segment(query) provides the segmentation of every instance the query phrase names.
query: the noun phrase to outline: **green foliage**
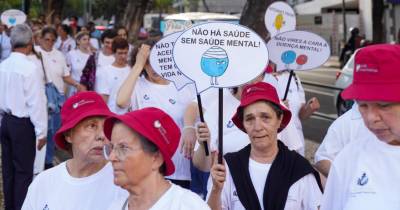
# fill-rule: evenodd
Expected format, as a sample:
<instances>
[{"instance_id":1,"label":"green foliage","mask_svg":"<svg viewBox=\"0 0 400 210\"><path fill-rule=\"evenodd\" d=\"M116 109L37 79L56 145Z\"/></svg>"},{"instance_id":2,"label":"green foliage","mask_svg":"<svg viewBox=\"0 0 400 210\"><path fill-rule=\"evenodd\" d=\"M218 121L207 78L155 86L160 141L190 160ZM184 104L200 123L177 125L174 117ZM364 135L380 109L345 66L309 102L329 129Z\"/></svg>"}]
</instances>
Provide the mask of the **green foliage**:
<instances>
[{"instance_id":1,"label":"green foliage","mask_svg":"<svg viewBox=\"0 0 400 210\"><path fill-rule=\"evenodd\" d=\"M11 9L21 9L22 4L21 0L0 0L0 13L1 13L6 10Z\"/></svg>"}]
</instances>

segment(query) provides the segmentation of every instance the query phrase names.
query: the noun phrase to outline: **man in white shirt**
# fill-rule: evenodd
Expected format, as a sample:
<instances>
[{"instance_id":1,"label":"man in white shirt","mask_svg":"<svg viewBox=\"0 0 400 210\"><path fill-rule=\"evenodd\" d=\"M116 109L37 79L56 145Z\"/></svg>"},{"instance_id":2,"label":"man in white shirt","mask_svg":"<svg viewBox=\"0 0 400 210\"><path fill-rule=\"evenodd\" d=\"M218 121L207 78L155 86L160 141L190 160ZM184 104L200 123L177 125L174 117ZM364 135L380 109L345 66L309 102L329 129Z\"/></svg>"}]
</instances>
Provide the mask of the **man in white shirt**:
<instances>
[{"instance_id":1,"label":"man in white shirt","mask_svg":"<svg viewBox=\"0 0 400 210\"><path fill-rule=\"evenodd\" d=\"M17 25L12 29L10 38L13 50L10 56L0 64L0 113L3 113L0 133L2 152L2 166L3 188L5 205L5 209L21 209L22 204L26 194L29 184L32 183L36 141L38 141L38 149L40 149L46 144L47 126L47 112L46 99L42 79L38 73L37 66L32 62L28 60L27 56L32 50L32 32L28 25Z\"/></svg>"},{"instance_id":2,"label":"man in white shirt","mask_svg":"<svg viewBox=\"0 0 400 210\"><path fill-rule=\"evenodd\" d=\"M115 37L117 37L117 32L116 34L115 30L109 29L105 31L104 31L101 36L102 48L98 55L97 62L97 69L102 68L100 67L111 65L115 60L115 58L112 49L112 44Z\"/></svg>"},{"instance_id":3,"label":"man in white shirt","mask_svg":"<svg viewBox=\"0 0 400 210\"><path fill-rule=\"evenodd\" d=\"M117 106L116 102L116 98L120 87L127 77L130 71L130 68L127 63L128 54L129 46L127 41L122 38L118 37L114 39L112 46L112 50L115 57L115 61L111 65L105 66L99 69L96 73L96 92L102 95L103 99L108 105L111 111L120 114L126 113L128 109Z\"/></svg>"},{"instance_id":4,"label":"man in white shirt","mask_svg":"<svg viewBox=\"0 0 400 210\"><path fill-rule=\"evenodd\" d=\"M11 53L11 45L9 36L7 33L7 29L5 25L2 25L0 22L0 63L8 57Z\"/></svg>"}]
</instances>

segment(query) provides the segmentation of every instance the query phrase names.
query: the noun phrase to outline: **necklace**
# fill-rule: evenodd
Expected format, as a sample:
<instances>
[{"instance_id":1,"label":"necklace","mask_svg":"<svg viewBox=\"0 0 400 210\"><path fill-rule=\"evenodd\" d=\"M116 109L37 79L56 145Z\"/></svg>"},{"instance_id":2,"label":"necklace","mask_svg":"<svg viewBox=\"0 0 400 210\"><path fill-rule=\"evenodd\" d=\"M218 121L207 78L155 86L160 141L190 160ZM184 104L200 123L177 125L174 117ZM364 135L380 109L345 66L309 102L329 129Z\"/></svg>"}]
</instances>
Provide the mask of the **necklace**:
<instances>
[{"instance_id":1,"label":"necklace","mask_svg":"<svg viewBox=\"0 0 400 210\"><path fill-rule=\"evenodd\" d=\"M128 200L129 196L124 203L124 205L123 205L121 210L125 210L128 204Z\"/></svg>"}]
</instances>

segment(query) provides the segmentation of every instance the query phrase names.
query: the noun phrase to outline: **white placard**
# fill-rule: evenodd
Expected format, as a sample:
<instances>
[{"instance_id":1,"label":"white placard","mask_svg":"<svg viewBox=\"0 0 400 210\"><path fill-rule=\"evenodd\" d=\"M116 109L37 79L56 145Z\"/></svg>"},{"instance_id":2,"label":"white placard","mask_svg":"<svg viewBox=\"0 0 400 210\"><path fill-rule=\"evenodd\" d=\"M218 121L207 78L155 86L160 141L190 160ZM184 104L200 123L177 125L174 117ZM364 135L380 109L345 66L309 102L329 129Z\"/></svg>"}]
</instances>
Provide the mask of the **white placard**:
<instances>
[{"instance_id":1,"label":"white placard","mask_svg":"<svg viewBox=\"0 0 400 210\"><path fill-rule=\"evenodd\" d=\"M173 52L172 54L174 44L177 39L183 32L176 32L169 35L158 41L153 47L150 53L150 63L154 71L158 74L165 79L170 81L174 83L175 87L179 90L183 88L187 84L193 83L193 81L188 78L180 72L175 63L173 57Z\"/></svg>"},{"instance_id":2,"label":"white placard","mask_svg":"<svg viewBox=\"0 0 400 210\"><path fill-rule=\"evenodd\" d=\"M15 25L24 23L26 21L26 17L25 13L19 10L14 9L10 9L3 12L1 16L1 22L9 27L15 26Z\"/></svg>"},{"instance_id":3,"label":"white placard","mask_svg":"<svg viewBox=\"0 0 400 210\"><path fill-rule=\"evenodd\" d=\"M295 30L296 26L296 17L295 13L291 7L291 6L284 2L278 1L279 2L275 2L268 7L267 10L265 14L265 24L267 29L272 37L276 35L276 34L283 33L289 31Z\"/></svg>"},{"instance_id":4,"label":"white placard","mask_svg":"<svg viewBox=\"0 0 400 210\"><path fill-rule=\"evenodd\" d=\"M262 73L268 64L268 51L265 43L261 37L256 33L248 28L237 24L220 22L209 22L211 23L198 24L187 30L176 40L173 51L174 60L180 71L195 82L198 94L211 87L232 87L241 85L252 80Z\"/></svg>"},{"instance_id":5,"label":"white placard","mask_svg":"<svg viewBox=\"0 0 400 210\"><path fill-rule=\"evenodd\" d=\"M272 37L268 44L268 49L270 53L270 60L277 65L277 71L288 70L309 70L318 67L323 64L329 59L330 53L330 46L323 38L316 34L310 32L302 31L289 31Z\"/></svg>"}]
</instances>

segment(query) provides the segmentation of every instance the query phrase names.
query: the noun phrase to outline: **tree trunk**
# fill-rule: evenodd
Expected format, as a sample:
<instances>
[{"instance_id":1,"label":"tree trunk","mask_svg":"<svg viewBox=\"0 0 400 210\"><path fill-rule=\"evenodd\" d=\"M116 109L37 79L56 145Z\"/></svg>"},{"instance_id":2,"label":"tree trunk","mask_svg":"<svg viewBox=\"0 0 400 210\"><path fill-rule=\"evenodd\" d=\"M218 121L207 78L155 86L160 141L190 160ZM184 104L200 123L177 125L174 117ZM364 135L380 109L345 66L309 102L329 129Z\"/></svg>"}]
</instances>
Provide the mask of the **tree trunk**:
<instances>
[{"instance_id":1,"label":"tree trunk","mask_svg":"<svg viewBox=\"0 0 400 210\"><path fill-rule=\"evenodd\" d=\"M49 17L48 19L51 21L47 24L51 24L53 22L53 18L56 16L62 17L62 13L64 5L64 1L66 0L42 0L43 11L45 11L46 18L48 15Z\"/></svg>"},{"instance_id":2,"label":"tree trunk","mask_svg":"<svg viewBox=\"0 0 400 210\"><path fill-rule=\"evenodd\" d=\"M207 0L202 0L203 5L206 11L206 12L210 12L210 10L206 1Z\"/></svg>"},{"instance_id":3,"label":"tree trunk","mask_svg":"<svg viewBox=\"0 0 400 210\"><path fill-rule=\"evenodd\" d=\"M373 38L373 43L380 43L384 42L384 29L383 22L384 8L384 4L383 0L373 0L372 3L372 10Z\"/></svg>"},{"instance_id":4,"label":"tree trunk","mask_svg":"<svg viewBox=\"0 0 400 210\"><path fill-rule=\"evenodd\" d=\"M148 0L129 0L127 5L125 9L124 15L122 23L127 28L130 33L129 38L131 40L136 40L137 38L138 33L142 24L145 12L150 1Z\"/></svg>"},{"instance_id":5,"label":"tree trunk","mask_svg":"<svg viewBox=\"0 0 400 210\"><path fill-rule=\"evenodd\" d=\"M243 9L242 14L240 20L240 24L246 26L250 28L259 34L264 40L268 40L269 36L264 22L265 13L269 5L278 0L247 0L247 1Z\"/></svg>"}]
</instances>

